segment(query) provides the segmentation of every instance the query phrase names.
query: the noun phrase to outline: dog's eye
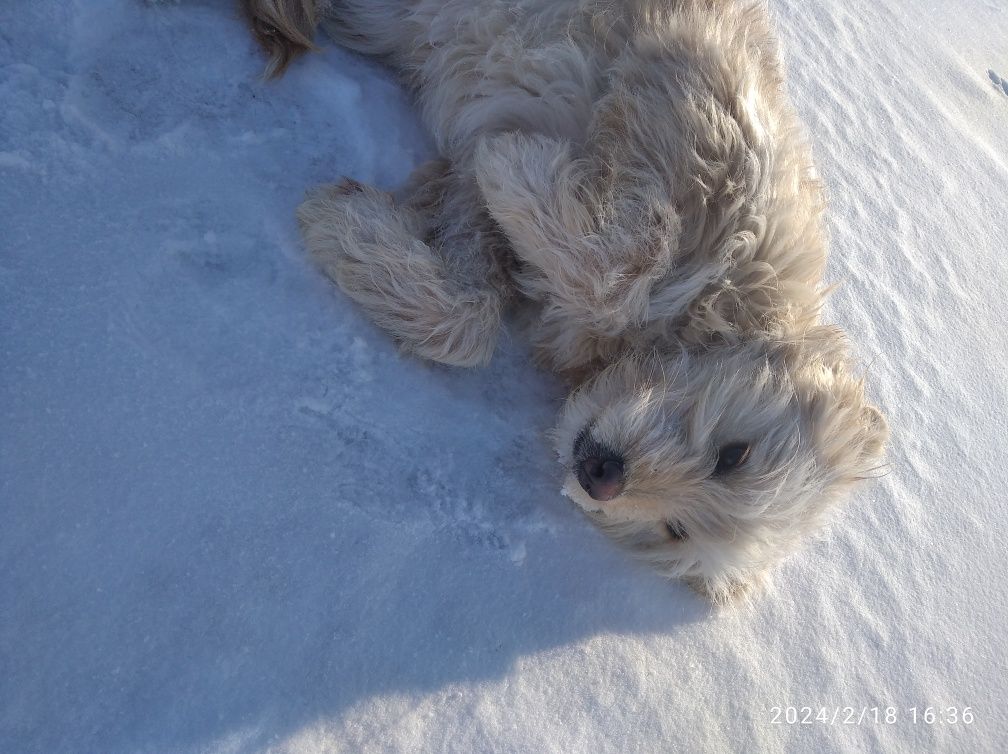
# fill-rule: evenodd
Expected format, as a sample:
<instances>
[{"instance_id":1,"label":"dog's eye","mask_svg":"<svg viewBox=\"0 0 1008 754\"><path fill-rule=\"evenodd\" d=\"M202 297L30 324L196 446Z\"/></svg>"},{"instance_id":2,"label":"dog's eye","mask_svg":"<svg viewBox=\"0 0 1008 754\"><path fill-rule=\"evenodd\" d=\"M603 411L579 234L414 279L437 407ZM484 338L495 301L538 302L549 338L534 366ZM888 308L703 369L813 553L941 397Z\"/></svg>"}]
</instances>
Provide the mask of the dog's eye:
<instances>
[{"instance_id":1,"label":"dog's eye","mask_svg":"<svg viewBox=\"0 0 1008 754\"><path fill-rule=\"evenodd\" d=\"M672 539L678 541L683 541L688 538L688 534L683 525L677 521L666 521L666 530Z\"/></svg>"},{"instance_id":2,"label":"dog's eye","mask_svg":"<svg viewBox=\"0 0 1008 754\"><path fill-rule=\"evenodd\" d=\"M718 449L716 462L713 475L721 475L738 468L744 464L749 458L751 448L749 444L744 442L736 442L725 445Z\"/></svg>"}]
</instances>

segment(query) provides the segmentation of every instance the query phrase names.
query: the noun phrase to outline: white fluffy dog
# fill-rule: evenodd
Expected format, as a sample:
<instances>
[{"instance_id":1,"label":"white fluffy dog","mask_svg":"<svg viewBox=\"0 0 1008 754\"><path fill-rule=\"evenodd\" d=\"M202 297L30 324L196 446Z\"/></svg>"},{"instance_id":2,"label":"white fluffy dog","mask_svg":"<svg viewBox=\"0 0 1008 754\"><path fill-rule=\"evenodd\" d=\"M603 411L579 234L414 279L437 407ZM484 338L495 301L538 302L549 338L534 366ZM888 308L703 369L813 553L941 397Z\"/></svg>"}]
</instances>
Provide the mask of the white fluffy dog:
<instances>
[{"instance_id":1,"label":"white fluffy dog","mask_svg":"<svg viewBox=\"0 0 1008 754\"><path fill-rule=\"evenodd\" d=\"M506 304L520 304L530 316L534 344L541 362L567 379L573 388L554 435L567 474L566 492L605 529L669 575L683 577L717 602L743 592L821 523L840 496L879 467L888 427L881 413L866 402L862 381L852 374L845 337L837 328L819 324L825 256L821 194L805 139L782 89L782 71L766 8L760 1L712 0L243 0L254 31L271 55L271 73L280 73L297 52L310 48L317 22L346 47L378 56L400 71L415 93L444 158L421 167L405 188L393 196L349 180L314 192L298 212L306 243L324 271L407 349L425 358L452 365L480 365L490 360Z\"/></svg>"}]
</instances>

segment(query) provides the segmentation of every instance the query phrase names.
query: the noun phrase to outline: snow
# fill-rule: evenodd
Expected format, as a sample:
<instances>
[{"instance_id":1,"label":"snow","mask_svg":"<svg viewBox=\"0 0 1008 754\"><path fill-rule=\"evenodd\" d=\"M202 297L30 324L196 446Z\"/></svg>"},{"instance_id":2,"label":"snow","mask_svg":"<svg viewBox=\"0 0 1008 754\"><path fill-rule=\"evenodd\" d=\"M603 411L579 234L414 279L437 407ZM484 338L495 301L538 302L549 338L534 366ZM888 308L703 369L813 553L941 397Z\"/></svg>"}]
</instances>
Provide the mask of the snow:
<instances>
[{"instance_id":1,"label":"snow","mask_svg":"<svg viewBox=\"0 0 1008 754\"><path fill-rule=\"evenodd\" d=\"M841 284L827 315L854 333L874 391L894 427L889 475L858 493L832 529L777 571L770 590L750 604L719 611L616 551L558 492L560 472L544 439L563 396L561 385L535 369L519 336L509 338L486 371L452 371L405 357L309 265L292 214L305 188L346 175L391 188L433 152L407 96L383 67L330 46L270 84L230 2L116 0L7 0L0 8L0 719L0 752L655 751L1004 751L1008 745L1004 520L1008 329L1004 311L1008 190L1008 5L1002 1L774 0L795 95L831 194L829 280ZM818 709L896 707L897 721L773 723L775 705ZM972 709L974 723L923 722L928 707Z\"/></svg>"}]
</instances>

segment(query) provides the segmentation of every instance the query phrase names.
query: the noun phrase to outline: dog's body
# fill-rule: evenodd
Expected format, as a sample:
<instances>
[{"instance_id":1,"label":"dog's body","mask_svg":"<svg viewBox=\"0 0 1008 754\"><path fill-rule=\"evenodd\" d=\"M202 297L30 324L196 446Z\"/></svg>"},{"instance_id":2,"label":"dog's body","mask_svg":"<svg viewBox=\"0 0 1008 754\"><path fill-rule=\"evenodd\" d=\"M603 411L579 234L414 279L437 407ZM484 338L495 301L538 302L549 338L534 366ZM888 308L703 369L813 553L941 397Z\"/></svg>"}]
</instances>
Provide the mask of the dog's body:
<instances>
[{"instance_id":1,"label":"dog's body","mask_svg":"<svg viewBox=\"0 0 1008 754\"><path fill-rule=\"evenodd\" d=\"M333 0L245 0L280 70L321 18L332 36L348 47L384 58L412 85L444 159L422 166L405 189L394 197L350 181L318 191L298 211L307 244L325 271L411 352L446 364L475 365L489 361L507 302L534 307L533 341L541 360L575 386L556 431L557 448L570 473L566 491L602 525L671 575L681 575L718 600L746 588L820 522L842 492L878 466L887 430L881 414L865 402L862 383L850 375L843 334L818 323L825 249L821 220L822 198L806 144L783 92L777 51L763 4L726 0ZM305 25L298 43L280 29Z\"/></svg>"}]
</instances>

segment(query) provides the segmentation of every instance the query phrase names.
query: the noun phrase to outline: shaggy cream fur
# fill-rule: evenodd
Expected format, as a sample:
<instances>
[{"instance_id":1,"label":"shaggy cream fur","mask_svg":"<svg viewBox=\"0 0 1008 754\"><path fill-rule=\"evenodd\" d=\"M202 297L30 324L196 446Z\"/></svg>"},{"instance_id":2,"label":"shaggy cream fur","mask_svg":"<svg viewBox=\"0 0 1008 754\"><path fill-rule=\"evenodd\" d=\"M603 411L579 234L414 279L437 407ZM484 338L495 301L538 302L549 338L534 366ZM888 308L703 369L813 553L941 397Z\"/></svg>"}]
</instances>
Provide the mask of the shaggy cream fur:
<instances>
[{"instance_id":1,"label":"shaggy cream fur","mask_svg":"<svg viewBox=\"0 0 1008 754\"><path fill-rule=\"evenodd\" d=\"M555 431L556 447L569 475L564 489L600 526L669 575L681 576L718 602L744 592L826 518L837 499L880 466L888 428L881 413L867 403L862 381L853 374L843 333L819 323L825 250L822 194L802 131L784 95L777 47L763 3L743 0L343 0L245 0L256 31L269 40L274 71L310 45L316 16L339 42L393 64L414 90L444 159L423 167L395 197L351 181L316 191L298 211L307 245L324 271L408 349L424 357L456 366L484 364L490 359L506 302L515 301L534 312L533 342L541 362L565 377L574 388Z\"/></svg>"},{"instance_id":2,"label":"shaggy cream fur","mask_svg":"<svg viewBox=\"0 0 1008 754\"><path fill-rule=\"evenodd\" d=\"M315 49L313 38L316 26L329 6L328 0L242 0L242 6L254 36L269 56L269 61L265 74L269 78L281 76L292 60L303 53Z\"/></svg>"}]
</instances>

